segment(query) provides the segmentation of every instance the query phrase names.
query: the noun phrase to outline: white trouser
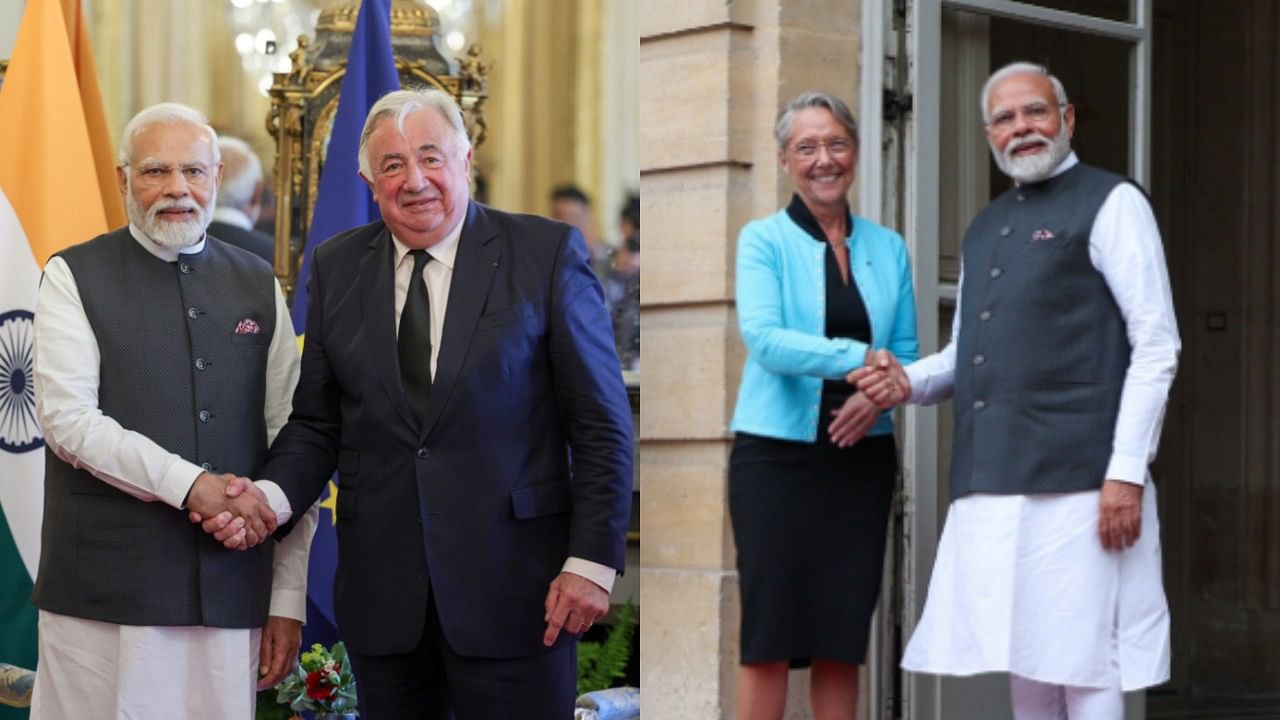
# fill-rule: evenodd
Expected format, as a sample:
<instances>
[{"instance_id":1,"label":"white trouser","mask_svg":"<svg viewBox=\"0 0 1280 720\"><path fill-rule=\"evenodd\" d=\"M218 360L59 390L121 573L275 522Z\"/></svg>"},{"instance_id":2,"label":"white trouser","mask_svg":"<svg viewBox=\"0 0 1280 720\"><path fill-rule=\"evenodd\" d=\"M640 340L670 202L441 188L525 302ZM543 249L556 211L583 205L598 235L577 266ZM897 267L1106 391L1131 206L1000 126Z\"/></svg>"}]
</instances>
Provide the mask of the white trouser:
<instances>
[{"instance_id":1,"label":"white trouser","mask_svg":"<svg viewBox=\"0 0 1280 720\"><path fill-rule=\"evenodd\" d=\"M252 720L254 713L261 630L196 627L160 627L119 625L39 611L38 666L31 713L32 720L66 720L74 718L111 718L115 720L145 720L179 718L186 720Z\"/></svg>"},{"instance_id":2,"label":"white trouser","mask_svg":"<svg viewBox=\"0 0 1280 720\"><path fill-rule=\"evenodd\" d=\"M1123 720L1123 695L1119 687L1097 688L1047 684L1010 674L1010 688L1013 712L1015 720Z\"/></svg>"}]
</instances>

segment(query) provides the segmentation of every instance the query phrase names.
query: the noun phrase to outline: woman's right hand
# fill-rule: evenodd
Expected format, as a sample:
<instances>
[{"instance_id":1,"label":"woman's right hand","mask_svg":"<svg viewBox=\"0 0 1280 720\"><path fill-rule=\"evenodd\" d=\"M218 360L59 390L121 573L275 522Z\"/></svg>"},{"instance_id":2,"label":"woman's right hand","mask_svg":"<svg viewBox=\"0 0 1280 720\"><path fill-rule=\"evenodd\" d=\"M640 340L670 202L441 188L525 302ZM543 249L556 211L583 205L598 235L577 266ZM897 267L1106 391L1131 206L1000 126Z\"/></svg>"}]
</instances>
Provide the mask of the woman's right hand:
<instances>
[{"instance_id":1,"label":"woman's right hand","mask_svg":"<svg viewBox=\"0 0 1280 720\"><path fill-rule=\"evenodd\" d=\"M840 409L831 411L833 418L828 429L833 444L843 449L850 447L863 437L874 425L882 410L861 392L856 392L848 398Z\"/></svg>"}]
</instances>

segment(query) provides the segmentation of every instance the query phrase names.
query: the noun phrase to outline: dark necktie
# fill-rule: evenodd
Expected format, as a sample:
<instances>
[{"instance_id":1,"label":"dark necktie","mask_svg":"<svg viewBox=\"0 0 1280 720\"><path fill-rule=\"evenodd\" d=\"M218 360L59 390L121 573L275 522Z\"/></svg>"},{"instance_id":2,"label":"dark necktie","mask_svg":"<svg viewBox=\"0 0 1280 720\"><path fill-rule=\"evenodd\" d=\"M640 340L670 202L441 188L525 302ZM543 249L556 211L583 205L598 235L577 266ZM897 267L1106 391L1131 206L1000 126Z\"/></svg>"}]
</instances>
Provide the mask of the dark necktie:
<instances>
[{"instance_id":1,"label":"dark necktie","mask_svg":"<svg viewBox=\"0 0 1280 720\"><path fill-rule=\"evenodd\" d=\"M430 396L431 384L430 364L431 352L429 298L422 271L432 258L424 249L410 250L414 264L400 320L398 336L398 352L403 385L415 416L419 422L423 420Z\"/></svg>"}]
</instances>

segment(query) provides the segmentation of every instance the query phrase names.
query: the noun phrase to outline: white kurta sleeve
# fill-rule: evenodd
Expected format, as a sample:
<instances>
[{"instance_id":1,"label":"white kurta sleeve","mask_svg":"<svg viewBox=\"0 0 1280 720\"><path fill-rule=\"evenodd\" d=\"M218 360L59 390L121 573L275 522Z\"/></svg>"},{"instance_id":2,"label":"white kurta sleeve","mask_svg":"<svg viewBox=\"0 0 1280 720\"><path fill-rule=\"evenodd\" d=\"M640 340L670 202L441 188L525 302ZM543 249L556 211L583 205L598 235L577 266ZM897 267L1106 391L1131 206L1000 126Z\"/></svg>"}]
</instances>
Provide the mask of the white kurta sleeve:
<instances>
[{"instance_id":1,"label":"white kurta sleeve","mask_svg":"<svg viewBox=\"0 0 1280 720\"><path fill-rule=\"evenodd\" d=\"M39 292L35 317L33 369L37 418L43 430L47 445L60 459L145 502L161 501L180 509L201 468L168 451L140 433L126 429L99 409L100 355L95 335L84 310L73 275L63 259L56 257L48 261Z\"/></svg>"},{"instance_id":2,"label":"white kurta sleeve","mask_svg":"<svg viewBox=\"0 0 1280 720\"><path fill-rule=\"evenodd\" d=\"M269 614L304 621L306 616L306 584L311 541L318 521L318 505L312 505L300 519L294 530L278 543L274 554L271 597ZM300 361L296 338L282 291L277 281L275 286L276 302L276 327L268 352L266 392L264 411L269 444L287 421L291 409L291 399L299 374ZM278 501L288 505L278 487L271 503L281 523L287 521L292 514L277 506Z\"/></svg>"},{"instance_id":3,"label":"white kurta sleeve","mask_svg":"<svg viewBox=\"0 0 1280 720\"><path fill-rule=\"evenodd\" d=\"M291 399L300 373L300 356L296 336L282 289L277 279L274 284L276 312L275 330L269 347L265 395L265 418L267 430L267 441L269 445L287 421L291 410Z\"/></svg>"},{"instance_id":4,"label":"white kurta sleeve","mask_svg":"<svg viewBox=\"0 0 1280 720\"><path fill-rule=\"evenodd\" d=\"M1090 259L1104 277L1124 319L1131 350L1130 363L1125 376L1113 438L1113 449L1105 477L1142 485L1145 481L1147 467L1156 455L1168 395L1176 370L1180 344L1166 263L1158 228L1149 203L1139 190L1128 183L1122 183L1112 191L1100 209L1090 236Z\"/></svg>"},{"instance_id":5,"label":"white kurta sleeve","mask_svg":"<svg viewBox=\"0 0 1280 720\"><path fill-rule=\"evenodd\" d=\"M919 360L905 367L905 371L911 384L911 393L907 401L914 404L929 405L936 404L950 398L954 391L956 344L960 327L960 298L961 294L958 290L950 341L942 350ZM959 287L963 288L963 267L959 279Z\"/></svg>"},{"instance_id":6,"label":"white kurta sleeve","mask_svg":"<svg viewBox=\"0 0 1280 720\"><path fill-rule=\"evenodd\" d=\"M306 622L306 594L310 547L318 520L318 505L313 504L299 520L293 531L278 543L274 553L271 597L269 614Z\"/></svg>"}]
</instances>

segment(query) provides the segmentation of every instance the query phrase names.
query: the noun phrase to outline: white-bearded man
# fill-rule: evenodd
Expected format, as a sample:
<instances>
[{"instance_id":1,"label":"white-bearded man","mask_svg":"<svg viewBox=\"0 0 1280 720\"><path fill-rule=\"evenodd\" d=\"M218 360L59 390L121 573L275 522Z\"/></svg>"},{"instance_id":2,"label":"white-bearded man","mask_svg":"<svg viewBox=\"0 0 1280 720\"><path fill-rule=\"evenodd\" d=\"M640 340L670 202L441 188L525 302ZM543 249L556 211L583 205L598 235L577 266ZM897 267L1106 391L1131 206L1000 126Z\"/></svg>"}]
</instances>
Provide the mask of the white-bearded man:
<instances>
[{"instance_id":1,"label":"white-bearded man","mask_svg":"<svg viewBox=\"0 0 1280 720\"><path fill-rule=\"evenodd\" d=\"M39 612L39 663L31 717L252 718L256 688L274 684L289 670L296 656L305 609L305 582L314 508L300 522L304 531L240 554L226 549L189 522L188 513L232 512L247 542L264 541L280 521L255 492L228 500L224 490L231 478L257 473L270 440L287 419L300 364L287 308L269 265L252 254L205 236L222 172L215 133L201 114L183 105L161 104L139 112L125 127L117 173L130 224L55 255L46 265L35 316L34 371L37 411L47 445L42 552L33 598Z\"/></svg>"},{"instance_id":2,"label":"white-bearded man","mask_svg":"<svg viewBox=\"0 0 1280 720\"><path fill-rule=\"evenodd\" d=\"M965 234L960 292L950 345L904 369L885 353L849 378L883 407L903 400L928 405L955 396L955 434L950 480L952 502L939 546L924 612L901 663L909 671L949 675L1008 672L1014 715L1020 720L1117 720L1123 716L1123 692L1149 687L1169 678L1169 617L1162 582L1155 488L1146 469L1155 454L1180 347L1163 250L1152 210L1144 193L1122 177L1081 163L1069 147L1076 117L1060 82L1039 64L1015 63L996 71L987 82L981 98L989 145L998 165L1016 184L979 213Z\"/></svg>"}]
</instances>

